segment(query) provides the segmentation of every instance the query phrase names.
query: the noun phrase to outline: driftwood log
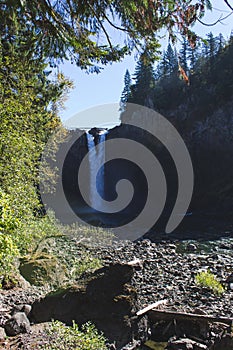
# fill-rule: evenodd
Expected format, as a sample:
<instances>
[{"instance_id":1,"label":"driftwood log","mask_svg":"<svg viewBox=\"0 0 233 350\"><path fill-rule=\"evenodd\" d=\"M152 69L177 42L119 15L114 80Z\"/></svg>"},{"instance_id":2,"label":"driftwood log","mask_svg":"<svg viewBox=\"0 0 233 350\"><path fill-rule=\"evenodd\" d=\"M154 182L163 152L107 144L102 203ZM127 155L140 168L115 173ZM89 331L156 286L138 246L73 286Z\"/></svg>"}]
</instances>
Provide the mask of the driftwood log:
<instances>
[{"instance_id":1,"label":"driftwood log","mask_svg":"<svg viewBox=\"0 0 233 350\"><path fill-rule=\"evenodd\" d=\"M222 317L218 317L209 315L203 315L188 313L172 311L164 310L157 310L153 309L148 311L148 317L153 321L159 321L157 320L164 321L170 321L174 319L178 321L178 320L183 321L204 321L212 323L216 322L231 325L233 324L233 318Z\"/></svg>"},{"instance_id":2,"label":"driftwood log","mask_svg":"<svg viewBox=\"0 0 233 350\"><path fill-rule=\"evenodd\" d=\"M151 310L155 309L161 305L165 305L167 302L167 300L160 300L156 302L152 304L151 304L144 308L140 310L136 313L137 316L141 316L147 313Z\"/></svg>"}]
</instances>

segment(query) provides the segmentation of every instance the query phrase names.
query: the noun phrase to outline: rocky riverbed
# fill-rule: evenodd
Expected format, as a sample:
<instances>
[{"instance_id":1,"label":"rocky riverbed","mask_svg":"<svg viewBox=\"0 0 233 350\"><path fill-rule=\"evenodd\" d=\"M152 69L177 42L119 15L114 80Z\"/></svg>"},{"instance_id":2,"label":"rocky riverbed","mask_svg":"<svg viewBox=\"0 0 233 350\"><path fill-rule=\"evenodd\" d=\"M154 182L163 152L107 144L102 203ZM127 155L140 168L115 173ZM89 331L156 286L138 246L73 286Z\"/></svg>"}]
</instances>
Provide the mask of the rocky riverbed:
<instances>
[{"instance_id":1,"label":"rocky riverbed","mask_svg":"<svg viewBox=\"0 0 233 350\"><path fill-rule=\"evenodd\" d=\"M210 242L197 241L175 242L167 242L153 243L148 238L135 243L119 241L106 246L94 245L85 248L94 256L102 260L104 267L131 264L133 271L132 276L126 282L133 288L135 300L129 312L131 318L139 310L157 301L166 299L167 303L161 307L165 310L233 318L233 239L228 238ZM26 285L27 288L9 290L1 292L0 297L1 312L0 317L0 326L7 329L6 324L14 310L24 312L23 305L33 305L39 299L43 299L48 291L41 287ZM210 290L196 284L195 277L198 272L207 270L214 274L224 287L224 293L220 295L215 294ZM157 333L159 328L153 327L152 323L147 325L148 329L144 329L144 340L151 337L155 340L167 342L168 338L174 335L175 331L171 326L169 331L164 333L164 339ZM206 339L203 338L203 349L231 349L229 348L213 347L214 342L225 329L217 329L211 328L205 335ZM11 349L29 349L30 337L35 345L35 334L30 329L26 329L27 334L21 335L21 347L16 346ZM200 349L196 346L183 342L170 349ZM14 340L1 340L4 347ZM175 334L180 338L184 338L185 334ZM106 279L104 283L110 284L112 280ZM81 280L90 277L83 275ZM43 321L50 321L49 317ZM77 247L77 255L79 250Z\"/></svg>"}]
</instances>

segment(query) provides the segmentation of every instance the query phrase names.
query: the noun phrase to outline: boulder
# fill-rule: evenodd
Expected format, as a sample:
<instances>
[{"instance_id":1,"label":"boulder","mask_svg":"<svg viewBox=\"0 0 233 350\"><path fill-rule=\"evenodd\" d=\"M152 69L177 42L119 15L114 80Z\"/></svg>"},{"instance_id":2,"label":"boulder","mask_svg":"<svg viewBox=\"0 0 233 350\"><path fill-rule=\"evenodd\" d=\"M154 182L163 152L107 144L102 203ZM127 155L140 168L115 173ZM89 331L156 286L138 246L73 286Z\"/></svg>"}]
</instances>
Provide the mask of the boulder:
<instances>
[{"instance_id":1,"label":"boulder","mask_svg":"<svg viewBox=\"0 0 233 350\"><path fill-rule=\"evenodd\" d=\"M233 336L230 334L226 334L220 339L216 340L215 344L214 342L213 350L232 350L233 348Z\"/></svg>"},{"instance_id":2,"label":"boulder","mask_svg":"<svg viewBox=\"0 0 233 350\"><path fill-rule=\"evenodd\" d=\"M6 333L4 329L5 328L0 327L0 341L4 340L6 337Z\"/></svg>"},{"instance_id":3,"label":"boulder","mask_svg":"<svg viewBox=\"0 0 233 350\"><path fill-rule=\"evenodd\" d=\"M195 244L191 243L190 243L186 246L188 247L186 248L188 252L192 252L192 253L196 251L197 250L197 246Z\"/></svg>"},{"instance_id":4,"label":"boulder","mask_svg":"<svg viewBox=\"0 0 233 350\"><path fill-rule=\"evenodd\" d=\"M43 285L47 283L51 285L60 285L66 278L66 274L65 267L61 265L56 257L44 252L40 252L42 253L37 253L29 257L24 257L21 261L19 269L21 274L26 281L33 285L39 286Z\"/></svg>"},{"instance_id":5,"label":"boulder","mask_svg":"<svg viewBox=\"0 0 233 350\"><path fill-rule=\"evenodd\" d=\"M115 343L117 350L121 348L135 339L142 339L146 340L147 332L147 319L145 316L138 319L135 315L137 308L137 297L136 290L129 284L134 274L134 267L126 264L113 264L109 266L99 269L90 277L86 279L80 284L66 289L62 289L52 294L47 295L44 299L35 302L29 315L29 319L34 323L48 322L53 319L61 321L68 325L72 325L73 320L80 325L90 321L96 326L98 330L103 332L109 343Z\"/></svg>"},{"instance_id":6,"label":"boulder","mask_svg":"<svg viewBox=\"0 0 233 350\"><path fill-rule=\"evenodd\" d=\"M19 313L15 313L5 324L5 330L7 335L10 336L14 336L21 333L28 333L30 330L30 323L25 313L23 312L17 312Z\"/></svg>"},{"instance_id":7,"label":"boulder","mask_svg":"<svg viewBox=\"0 0 233 350\"><path fill-rule=\"evenodd\" d=\"M198 343L188 338L182 338L184 339L172 340L168 343L167 350L207 350L207 346L204 344Z\"/></svg>"},{"instance_id":8,"label":"boulder","mask_svg":"<svg viewBox=\"0 0 233 350\"><path fill-rule=\"evenodd\" d=\"M27 317L31 310L31 305L25 304L18 304L20 305L15 305L13 310L12 314L15 314L19 312L24 312L26 315Z\"/></svg>"}]
</instances>

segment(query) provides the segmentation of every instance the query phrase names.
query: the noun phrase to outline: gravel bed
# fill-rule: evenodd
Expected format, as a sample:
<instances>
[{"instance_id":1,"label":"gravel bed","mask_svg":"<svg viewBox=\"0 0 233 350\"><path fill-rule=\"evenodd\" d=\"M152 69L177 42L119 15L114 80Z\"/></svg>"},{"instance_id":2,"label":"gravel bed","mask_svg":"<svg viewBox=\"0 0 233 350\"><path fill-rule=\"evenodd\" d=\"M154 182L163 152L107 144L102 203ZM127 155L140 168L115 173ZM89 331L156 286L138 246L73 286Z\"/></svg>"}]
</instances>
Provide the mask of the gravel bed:
<instances>
[{"instance_id":1,"label":"gravel bed","mask_svg":"<svg viewBox=\"0 0 233 350\"><path fill-rule=\"evenodd\" d=\"M141 268L137 268L133 281L138 293L138 301L140 306L144 307L149 304L161 299L168 299L168 308L188 312L203 311L217 316L233 317L233 290L230 289L230 284L226 283L227 278L233 273L233 240L220 241L210 244L211 252L207 254L203 251L198 252L198 243L193 243L187 242L184 247L185 252L181 253L176 252L181 249L179 243L175 244L164 243L156 244L147 239L136 243L128 242L119 242L104 248L99 247L92 251L93 254L103 260L105 265L115 262L127 263L138 258L141 262ZM220 296L216 295L204 288L197 286L195 282L195 275L202 270L208 270L216 276L227 290ZM197 252L189 252L189 250L197 250Z\"/></svg>"},{"instance_id":2,"label":"gravel bed","mask_svg":"<svg viewBox=\"0 0 233 350\"><path fill-rule=\"evenodd\" d=\"M183 242L168 242L152 243L148 238L135 243L128 241L115 241L110 245L103 246L99 244L87 246L84 243L76 242L74 238L74 248L73 253L80 257L80 243L86 250L87 254L91 253L95 257L99 258L103 261L103 265L108 265L114 263L126 263L137 260L138 262L132 282L137 291L138 307L142 308L158 300L167 299L166 309L178 311L199 313L203 312L209 315L228 317L233 317L233 285L227 282L232 274L232 283L233 283L233 239L223 239L212 242L191 241ZM30 286L27 289L21 289L17 288L10 290L1 291L0 296L0 326L3 326L16 306L22 304L32 304L34 301L43 297L49 292L49 288ZM195 277L198 272L203 270L208 270L215 275L225 288L224 292L220 297L207 289L197 286L195 282ZM21 339L21 342L29 344L29 339L34 340L37 336L32 334L28 339L26 334L18 337L17 342ZM17 344L14 349L19 349ZM28 349L25 345L24 349Z\"/></svg>"}]
</instances>

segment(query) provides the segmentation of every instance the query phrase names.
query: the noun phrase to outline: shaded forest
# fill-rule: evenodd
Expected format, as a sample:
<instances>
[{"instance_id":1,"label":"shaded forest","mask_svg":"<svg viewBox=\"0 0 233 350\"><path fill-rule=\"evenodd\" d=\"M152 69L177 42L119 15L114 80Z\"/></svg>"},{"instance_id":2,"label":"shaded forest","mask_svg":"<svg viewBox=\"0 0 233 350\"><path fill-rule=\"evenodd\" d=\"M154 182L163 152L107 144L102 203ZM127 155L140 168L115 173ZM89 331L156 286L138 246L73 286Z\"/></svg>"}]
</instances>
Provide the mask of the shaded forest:
<instances>
[{"instance_id":1,"label":"shaded forest","mask_svg":"<svg viewBox=\"0 0 233 350\"><path fill-rule=\"evenodd\" d=\"M135 103L149 107L157 111L167 118L177 129L185 141L190 152L194 168L195 184L193 199L191 208L195 210L208 210L219 211L231 215L233 210L231 202L233 191L233 169L232 165L233 149L233 57L233 35L227 41L221 34L215 38L211 32L202 43L193 48L184 40L178 53L169 43L160 63L155 67L148 61L146 52L139 57L133 77L127 69L124 80L125 84L120 103L122 113L121 118L123 122L128 119L126 103Z\"/></svg>"}]
</instances>

